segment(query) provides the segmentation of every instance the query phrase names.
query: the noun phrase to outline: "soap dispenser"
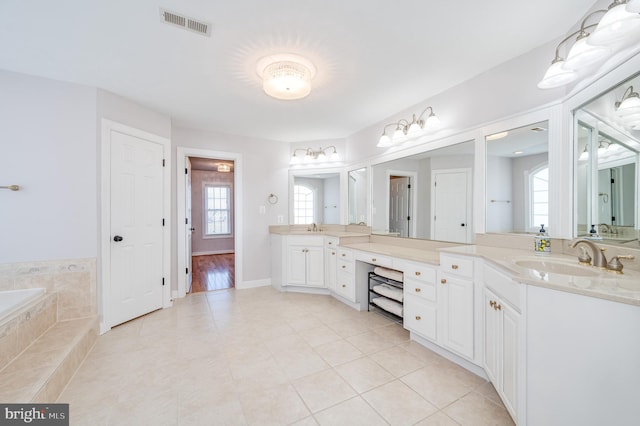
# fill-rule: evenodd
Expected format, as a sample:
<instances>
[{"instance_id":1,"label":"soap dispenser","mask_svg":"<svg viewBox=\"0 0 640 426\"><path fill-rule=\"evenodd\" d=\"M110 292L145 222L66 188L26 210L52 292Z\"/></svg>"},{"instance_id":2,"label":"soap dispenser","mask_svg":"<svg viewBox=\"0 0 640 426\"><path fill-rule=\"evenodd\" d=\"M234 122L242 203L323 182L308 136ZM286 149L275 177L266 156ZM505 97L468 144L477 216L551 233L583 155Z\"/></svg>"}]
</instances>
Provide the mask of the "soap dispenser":
<instances>
[{"instance_id":1,"label":"soap dispenser","mask_svg":"<svg viewBox=\"0 0 640 426\"><path fill-rule=\"evenodd\" d=\"M535 237L535 253L541 255L546 255L550 254L551 250L550 240L544 227L544 224L541 224L541 227L538 233Z\"/></svg>"}]
</instances>

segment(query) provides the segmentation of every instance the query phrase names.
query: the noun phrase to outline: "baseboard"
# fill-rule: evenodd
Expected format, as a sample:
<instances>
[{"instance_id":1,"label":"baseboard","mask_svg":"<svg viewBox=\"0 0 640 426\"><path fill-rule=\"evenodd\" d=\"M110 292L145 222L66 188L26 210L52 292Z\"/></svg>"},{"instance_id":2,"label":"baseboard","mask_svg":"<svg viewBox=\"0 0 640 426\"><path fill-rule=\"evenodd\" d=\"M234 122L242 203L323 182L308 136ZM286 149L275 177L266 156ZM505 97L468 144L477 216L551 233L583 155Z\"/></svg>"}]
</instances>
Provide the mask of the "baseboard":
<instances>
[{"instance_id":1,"label":"baseboard","mask_svg":"<svg viewBox=\"0 0 640 426\"><path fill-rule=\"evenodd\" d=\"M483 368L464 358L447 350L436 344L410 331L410 340L415 341L436 353L466 369L467 370L486 380L489 380Z\"/></svg>"},{"instance_id":2,"label":"baseboard","mask_svg":"<svg viewBox=\"0 0 640 426\"><path fill-rule=\"evenodd\" d=\"M246 289L262 287L267 286L271 286L271 279L269 278L267 279L256 280L250 281L245 281L241 283L236 283L235 288L239 290Z\"/></svg>"},{"instance_id":3,"label":"baseboard","mask_svg":"<svg viewBox=\"0 0 640 426\"><path fill-rule=\"evenodd\" d=\"M192 256L201 256L208 255L227 254L232 254L236 252L233 250L218 250L216 251L212 251L194 252L193 251Z\"/></svg>"}]
</instances>

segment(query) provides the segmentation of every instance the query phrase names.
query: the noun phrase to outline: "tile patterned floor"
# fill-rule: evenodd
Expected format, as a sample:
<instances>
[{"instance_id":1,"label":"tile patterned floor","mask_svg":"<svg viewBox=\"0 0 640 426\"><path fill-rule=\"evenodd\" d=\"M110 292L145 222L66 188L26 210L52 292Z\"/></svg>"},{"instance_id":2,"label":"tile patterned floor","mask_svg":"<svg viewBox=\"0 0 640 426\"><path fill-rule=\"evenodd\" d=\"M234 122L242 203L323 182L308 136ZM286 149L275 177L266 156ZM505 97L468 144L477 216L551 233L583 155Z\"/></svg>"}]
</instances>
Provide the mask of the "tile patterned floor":
<instances>
[{"instance_id":1,"label":"tile patterned floor","mask_svg":"<svg viewBox=\"0 0 640 426\"><path fill-rule=\"evenodd\" d=\"M248 290L228 290L193 294L176 301L174 307L156 312L116 328L100 338L57 402L69 402L72 425L416 425L513 425L512 421L492 386L482 379L408 339L408 333L401 326L373 313L355 311L331 297L278 292L268 287Z\"/></svg>"}]
</instances>

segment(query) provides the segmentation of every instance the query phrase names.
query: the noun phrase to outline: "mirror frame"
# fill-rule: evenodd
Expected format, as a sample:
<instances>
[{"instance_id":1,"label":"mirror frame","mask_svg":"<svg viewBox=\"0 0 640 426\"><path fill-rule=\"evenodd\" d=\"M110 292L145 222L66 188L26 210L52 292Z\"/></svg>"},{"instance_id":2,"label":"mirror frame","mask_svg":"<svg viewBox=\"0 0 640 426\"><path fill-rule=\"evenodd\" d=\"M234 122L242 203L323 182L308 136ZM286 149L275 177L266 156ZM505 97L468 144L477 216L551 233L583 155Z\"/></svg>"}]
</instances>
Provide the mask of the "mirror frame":
<instances>
[{"instance_id":1,"label":"mirror frame","mask_svg":"<svg viewBox=\"0 0 640 426\"><path fill-rule=\"evenodd\" d=\"M347 224L347 216L348 212L346 204L347 200L345 197L347 190L347 175L346 168L342 167L333 167L329 168L304 168L289 169L288 174L288 205L289 225L293 225L292 221L294 216L293 212L294 186L294 177L309 177L313 175L324 174L339 174L339 198L340 202L339 223L335 225L343 225ZM323 225L334 225L332 224L323 223Z\"/></svg>"},{"instance_id":2,"label":"mirror frame","mask_svg":"<svg viewBox=\"0 0 640 426\"><path fill-rule=\"evenodd\" d=\"M640 53L636 53L617 66L598 75L591 81L580 87L565 100L562 105L563 107L562 116L567 128L565 134L571 148L571 160L565 164L571 164L571 185L573 193L571 200L571 209L572 213L571 222L568 226L571 231L565 238L570 239L576 238L578 234L577 203L577 190L576 186L577 178L577 172L578 148L575 142L575 138L577 131L577 122L574 116L574 111L580 108L602 94L610 90L637 73L640 68Z\"/></svg>"}]
</instances>

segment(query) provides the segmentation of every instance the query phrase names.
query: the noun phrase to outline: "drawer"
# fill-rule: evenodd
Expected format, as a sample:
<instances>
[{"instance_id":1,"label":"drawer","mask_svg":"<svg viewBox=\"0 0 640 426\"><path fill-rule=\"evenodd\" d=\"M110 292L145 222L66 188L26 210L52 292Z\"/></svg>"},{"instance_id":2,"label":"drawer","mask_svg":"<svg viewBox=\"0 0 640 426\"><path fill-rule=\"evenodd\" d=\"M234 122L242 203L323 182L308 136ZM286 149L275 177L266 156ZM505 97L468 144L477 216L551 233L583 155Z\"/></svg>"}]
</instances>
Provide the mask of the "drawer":
<instances>
[{"instance_id":1,"label":"drawer","mask_svg":"<svg viewBox=\"0 0 640 426\"><path fill-rule=\"evenodd\" d=\"M335 237L325 237L325 243L326 247L331 248L333 248L337 247L339 243L339 239Z\"/></svg>"},{"instance_id":2,"label":"drawer","mask_svg":"<svg viewBox=\"0 0 640 426\"><path fill-rule=\"evenodd\" d=\"M472 278L473 276L473 259L453 256L446 254L441 254L440 259L441 266L440 264L441 271L446 273L458 275L463 277Z\"/></svg>"},{"instance_id":3,"label":"drawer","mask_svg":"<svg viewBox=\"0 0 640 426\"><path fill-rule=\"evenodd\" d=\"M336 293L341 296L348 300L355 303L356 302L355 291L355 282L354 275L339 269L337 272Z\"/></svg>"},{"instance_id":4,"label":"drawer","mask_svg":"<svg viewBox=\"0 0 640 426\"><path fill-rule=\"evenodd\" d=\"M317 246L323 247L324 238L322 236L302 235L291 235L287 237L287 241L289 245Z\"/></svg>"},{"instance_id":5,"label":"drawer","mask_svg":"<svg viewBox=\"0 0 640 426\"><path fill-rule=\"evenodd\" d=\"M337 267L338 271L343 271L352 274L354 270L354 263L350 261L346 261L342 259L339 258L338 261Z\"/></svg>"},{"instance_id":6,"label":"drawer","mask_svg":"<svg viewBox=\"0 0 640 426\"><path fill-rule=\"evenodd\" d=\"M435 304L425 300L409 295L404 299L404 305L403 326L407 329L431 340L436 340L437 336L437 309Z\"/></svg>"},{"instance_id":7,"label":"drawer","mask_svg":"<svg viewBox=\"0 0 640 426\"><path fill-rule=\"evenodd\" d=\"M436 293L436 285L433 283L426 283L412 278L410 279L405 279L404 285L403 287L405 296L410 295L434 302L437 300Z\"/></svg>"},{"instance_id":8,"label":"drawer","mask_svg":"<svg viewBox=\"0 0 640 426\"><path fill-rule=\"evenodd\" d=\"M432 284L436 282L436 275L437 269L433 266L428 266L420 263L408 262L402 262L402 264L395 264L396 269L402 270L404 274L404 280L417 280L426 283L432 283Z\"/></svg>"},{"instance_id":9,"label":"drawer","mask_svg":"<svg viewBox=\"0 0 640 426\"><path fill-rule=\"evenodd\" d=\"M339 259L352 261L354 257L353 255L353 251L348 249L338 248L337 250L337 254Z\"/></svg>"},{"instance_id":10,"label":"drawer","mask_svg":"<svg viewBox=\"0 0 640 426\"><path fill-rule=\"evenodd\" d=\"M393 262L392 258L388 256L365 252L359 252L356 256L357 260L376 265L388 267L392 268Z\"/></svg>"},{"instance_id":11,"label":"drawer","mask_svg":"<svg viewBox=\"0 0 640 426\"><path fill-rule=\"evenodd\" d=\"M509 303L520 312L520 294L521 284L514 281L509 277L503 274L491 267L485 265L483 271L483 279L485 287L489 288L498 296Z\"/></svg>"}]
</instances>

